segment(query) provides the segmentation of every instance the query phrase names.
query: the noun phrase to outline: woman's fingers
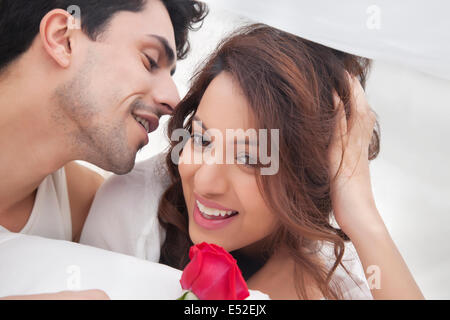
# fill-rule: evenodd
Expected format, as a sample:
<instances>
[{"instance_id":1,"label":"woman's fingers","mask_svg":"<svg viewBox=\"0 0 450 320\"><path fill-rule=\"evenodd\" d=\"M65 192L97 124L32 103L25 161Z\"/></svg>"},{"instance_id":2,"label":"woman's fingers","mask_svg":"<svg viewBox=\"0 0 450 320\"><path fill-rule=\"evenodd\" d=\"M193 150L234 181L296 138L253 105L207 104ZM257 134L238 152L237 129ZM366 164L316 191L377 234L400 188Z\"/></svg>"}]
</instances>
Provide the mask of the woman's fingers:
<instances>
[{"instance_id":1,"label":"woman's fingers","mask_svg":"<svg viewBox=\"0 0 450 320\"><path fill-rule=\"evenodd\" d=\"M338 120L338 125L336 128L337 131L335 135L337 137L345 138L347 135L347 122L345 110L344 105L342 101L336 92L334 94L334 102L335 108L338 112L338 116L339 122Z\"/></svg>"},{"instance_id":2,"label":"woman's fingers","mask_svg":"<svg viewBox=\"0 0 450 320\"><path fill-rule=\"evenodd\" d=\"M333 97L334 101L335 110L337 110L337 121L334 132L329 152L330 169L330 173L332 177L336 176L338 170L341 162L342 156L343 150L344 152L344 147L347 143L347 122L346 115L343 102L342 101L336 92L335 92Z\"/></svg>"},{"instance_id":3,"label":"woman's fingers","mask_svg":"<svg viewBox=\"0 0 450 320\"><path fill-rule=\"evenodd\" d=\"M376 121L376 115L371 109L367 101L364 90L357 78L348 75L351 89L350 104L350 117L347 121L344 105L337 93L334 94L334 103L337 114L337 121L331 148L330 149L330 173L332 177L340 175L344 178L350 178L356 172L361 171L359 167L368 165L367 161L369 156L369 146L371 142L373 131Z\"/></svg>"},{"instance_id":4,"label":"woman's fingers","mask_svg":"<svg viewBox=\"0 0 450 320\"><path fill-rule=\"evenodd\" d=\"M356 77L349 76L349 81L352 91L350 104L351 106L351 115L349 120L348 145L354 155L358 154L367 158L368 158L369 148L372 139L374 127L376 122L376 115L372 110L366 98L366 94L359 81Z\"/></svg>"},{"instance_id":5,"label":"woman's fingers","mask_svg":"<svg viewBox=\"0 0 450 320\"><path fill-rule=\"evenodd\" d=\"M358 79L349 75L349 79L352 90L351 103L351 110L350 125L355 132L352 136L353 140L359 136L363 139L360 144L365 147L367 144L367 148L368 148L373 134L373 130L376 122L376 114L372 110L366 98L365 92L360 83Z\"/></svg>"}]
</instances>

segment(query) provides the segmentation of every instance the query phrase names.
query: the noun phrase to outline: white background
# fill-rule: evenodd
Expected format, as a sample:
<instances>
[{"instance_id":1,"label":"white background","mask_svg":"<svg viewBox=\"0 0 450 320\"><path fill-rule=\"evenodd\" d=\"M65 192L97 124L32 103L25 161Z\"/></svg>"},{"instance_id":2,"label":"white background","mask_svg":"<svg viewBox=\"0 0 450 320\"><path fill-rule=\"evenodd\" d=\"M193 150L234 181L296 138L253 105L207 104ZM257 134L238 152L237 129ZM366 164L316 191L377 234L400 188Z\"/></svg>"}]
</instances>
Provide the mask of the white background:
<instances>
[{"instance_id":1,"label":"white background","mask_svg":"<svg viewBox=\"0 0 450 320\"><path fill-rule=\"evenodd\" d=\"M179 63L175 79L182 97L187 91L190 78L196 68L214 48L223 35L248 21L235 13L245 15L321 43L343 50L376 59L367 86L367 96L372 107L378 114L381 127L381 154L371 165L374 192L378 207L392 236L426 298L433 299L450 299L450 168L448 161L450 154L450 67L450 4L445 1L354 1L298 1L210 0L211 11L201 30L191 34L192 51L188 59ZM163 150L167 145L162 124L156 133L150 134L150 144L139 153L137 160L141 161ZM370 29L370 14L366 9L375 3L380 10L375 23L379 23L379 29Z\"/></svg>"}]
</instances>

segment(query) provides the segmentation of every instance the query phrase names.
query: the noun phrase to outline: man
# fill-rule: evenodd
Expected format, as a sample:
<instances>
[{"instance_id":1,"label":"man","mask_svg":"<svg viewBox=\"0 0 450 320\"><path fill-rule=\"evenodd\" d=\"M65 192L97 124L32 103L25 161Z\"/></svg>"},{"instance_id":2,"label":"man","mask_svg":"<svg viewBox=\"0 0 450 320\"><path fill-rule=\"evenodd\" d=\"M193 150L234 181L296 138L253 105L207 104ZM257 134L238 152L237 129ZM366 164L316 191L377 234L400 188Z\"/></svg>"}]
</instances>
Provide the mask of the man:
<instances>
[{"instance_id":1,"label":"man","mask_svg":"<svg viewBox=\"0 0 450 320\"><path fill-rule=\"evenodd\" d=\"M103 180L99 175L73 162L81 159L116 174L126 174L134 168L136 152L148 143L148 134L157 128L161 115L170 114L179 101L178 93L172 78L177 60L186 57L188 47L187 34L194 24L202 21L206 13L206 6L193 0L77 0L75 7L72 0L1 0L0 5L0 148L2 152L0 159L0 232L19 232L58 239L78 241L93 198Z\"/></svg>"}]
</instances>

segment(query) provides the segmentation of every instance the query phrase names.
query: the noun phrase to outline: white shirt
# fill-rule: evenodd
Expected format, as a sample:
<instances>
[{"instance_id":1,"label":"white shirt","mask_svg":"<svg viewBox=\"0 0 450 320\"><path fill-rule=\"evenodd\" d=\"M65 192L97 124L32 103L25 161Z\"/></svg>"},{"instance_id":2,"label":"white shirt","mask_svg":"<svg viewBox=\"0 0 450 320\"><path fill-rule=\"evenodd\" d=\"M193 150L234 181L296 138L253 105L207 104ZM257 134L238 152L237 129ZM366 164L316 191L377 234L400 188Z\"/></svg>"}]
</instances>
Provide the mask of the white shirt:
<instances>
[{"instance_id":1,"label":"white shirt","mask_svg":"<svg viewBox=\"0 0 450 320\"><path fill-rule=\"evenodd\" d=\"M169 176L164 165L165 154L160 154L146 161L137 164L131 173L121 176L112 176L105 182L97 192L81 235L80 243L133 256L158 263L160 256L160 250L165 238L165 230L160 226L157 216L159 201L163 193L170 184Z\"/></svg>"},{"instance_id":2,"label":"white shirt","mask_svg":"<svg viewBox=\"0 0 450 320\"><path fill-rule=\"evenodd\" d=\"M20 234L31 235L60 240L72 241L72 227L70 206L65 171L63 167L61 169L46 177L43 182L39 185L31 214L26 224L20 232ZM10 233L7 229L0 225L0 233Z\"/></svg>"},{"instance_id":3,"label":"white shirt","mask_svg":"<svg viewBox=\"0 0 450 320\"><path fill-rule=\"evenodd\" d=\"M161 154L137 164L132 172L123 176L113 176L106 181L97 193L84 227L81 237L80 243L137 257L158 263L160 256L160 250L165 238L165 231L159 223L157 216L159 201L170 183L169 175L165 166L165 154ZM347 243L344 258L344 264L351 273L356 285L339 265L334 275L334 281L339 281L344 287L344 295L346 299L372 299L360 262L352 245ZM331 248L324 246L321 252L330 268L334 262Z\"/></svg>"}]
</instances>

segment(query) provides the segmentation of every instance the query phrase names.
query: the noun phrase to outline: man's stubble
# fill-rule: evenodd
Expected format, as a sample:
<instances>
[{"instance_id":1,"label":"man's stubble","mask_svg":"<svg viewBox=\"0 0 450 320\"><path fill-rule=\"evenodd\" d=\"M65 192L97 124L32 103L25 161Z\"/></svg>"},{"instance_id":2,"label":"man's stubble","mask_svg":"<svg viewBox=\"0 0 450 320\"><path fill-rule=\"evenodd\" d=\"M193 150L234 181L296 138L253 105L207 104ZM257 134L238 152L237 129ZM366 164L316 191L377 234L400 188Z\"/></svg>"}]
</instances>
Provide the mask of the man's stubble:
<instances>
[{"instance_id":1,"label":"man's stubble","mask_svg":"<svg viewBox=\"0 0 450 320\"><path fill-rule=\"evenodd\" d=\"M99 76L96 70L98 60L91 49L85 61L80 69L72 79L57 87L54 94L55 100L55 109L52 115L55 125L61 128L67 140L67 146L82 160L89 162L103 169L120 175L130 172L134 167L137 150L133 150L128 144L126 128L126 115L120 118L110 118L106 115L117 115L112 108L118 105L117 93L112 86L107 86L108 90L107 96L91 85L93 77Z\"/></svg>"}]
</instances>

